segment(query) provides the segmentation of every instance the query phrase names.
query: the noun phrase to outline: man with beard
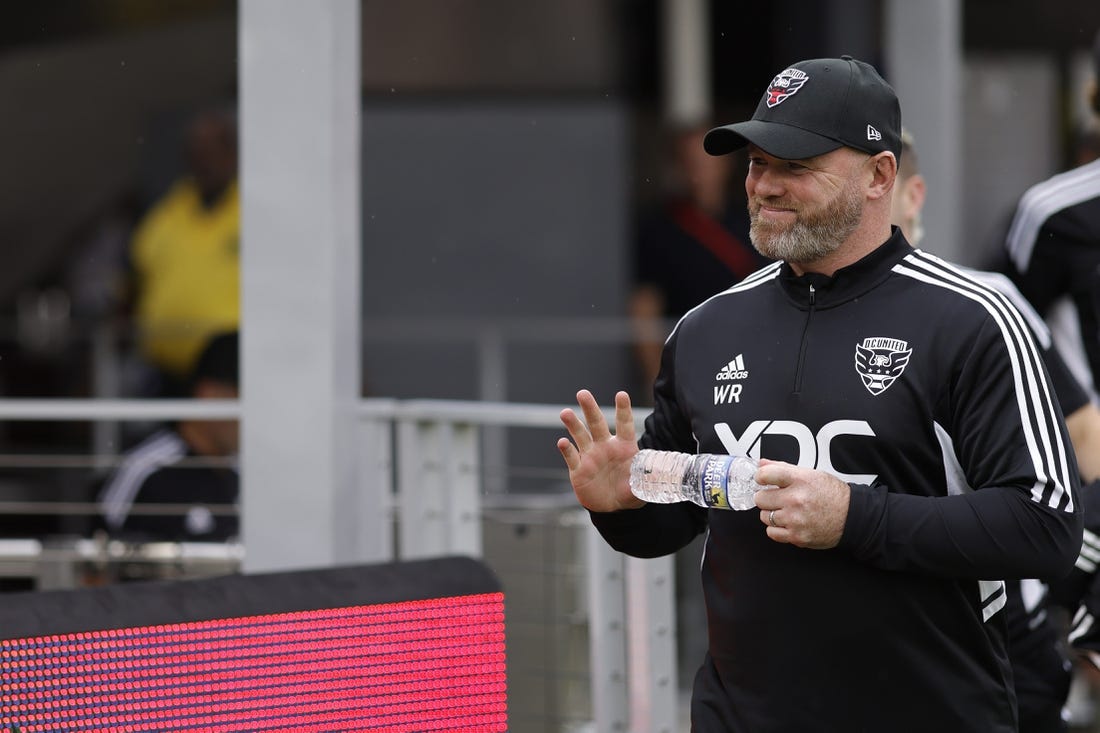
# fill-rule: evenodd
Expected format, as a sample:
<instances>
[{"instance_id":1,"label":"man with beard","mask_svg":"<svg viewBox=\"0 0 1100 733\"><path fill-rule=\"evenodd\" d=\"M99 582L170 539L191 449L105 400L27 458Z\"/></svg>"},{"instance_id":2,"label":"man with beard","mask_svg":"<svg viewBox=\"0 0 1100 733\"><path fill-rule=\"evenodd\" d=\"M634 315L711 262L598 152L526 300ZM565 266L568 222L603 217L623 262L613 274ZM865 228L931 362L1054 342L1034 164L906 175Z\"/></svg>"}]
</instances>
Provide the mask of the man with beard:
<instances>
[{"instance_id":1,"label":"man with beard","mask_svg":"<svg viewBox=\"0 0 1100 733\"><path fill-rule=\"evenodd\" d=\"M560 416L571 437L558 440L577 497L612 548L641 558L669 554L706 531L702 578L708 616L709 649L695 677L691 714L695 733L778 733L880 731L1016 732L1017 715L1005 642L1004 579L1063 577L1072 569L1082 534L1075 458L1037 349L1018 312L998 294L937 257L913 249L889 220L900 144L900 109L892 88L867 64L847 57L797 62L772 79L751 120L711 130L703 144L715 156L748 147L747 187L753 245L777 261L701 304L680 320L665 346L645 434L636 441L629 395L616 393L614 435L590 391L576 395L583 419L569 408ZM756 511L736 512L683 504L646 504L629 491L630 465L639 447L683 452L745 454L758 459ZM732 379L741 389L721 389Z\"/></svg>"}]
</instances>

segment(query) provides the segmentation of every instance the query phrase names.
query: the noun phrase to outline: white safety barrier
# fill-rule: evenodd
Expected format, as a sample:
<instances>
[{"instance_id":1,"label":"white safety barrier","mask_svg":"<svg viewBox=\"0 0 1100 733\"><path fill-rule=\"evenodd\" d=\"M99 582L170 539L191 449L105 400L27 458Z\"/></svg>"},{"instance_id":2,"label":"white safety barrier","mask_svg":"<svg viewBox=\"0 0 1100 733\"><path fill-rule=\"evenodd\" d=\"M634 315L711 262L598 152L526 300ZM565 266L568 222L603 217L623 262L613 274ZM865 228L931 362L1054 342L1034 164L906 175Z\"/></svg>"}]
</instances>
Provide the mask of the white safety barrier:
<instances>
[{"instance_id":1,"label":"white safety barrier","mask_svg":"<svg viewBox=\"0 0 1100 733\"><path fill-rule=\"evenodd\" d=\"M630 560L608 548L569 493L515 496L485 491L486 473L501 474L504 467L484 465L479 437L485 429L528 428L560 430L560 406L428 400L365 399L359 404L359 487L376 501L377 526L366 528L396 560L459 554L482 558L504 578L510 623L531 628L533 635L517 629L513 643L517 651L547 636L547 625L560 624L548 637L555 640L542 666L550 669L529 696L517 682L510 713L517 728L571 732L676 733L680 717L677 677L673 559ZM66 561L88 563L142 559L153 563L194 564L197 572L230 571L240 558L239 548L213 559L187 548L160 548L155 552L78 540L62 552L45 544L29 541L0 543L0 576L34 571L52 587L64 586ZM234 419L242 417L238 401L24 399L0 401L0 420L79 421L113 420ZM532 533L556 540L555 551L525 567L516 564L515 552L532 552ZM571 717L552 710L530 713L524 708L552 705L589 714ZM568 488L564 466L547 472L547 479ZM577 677L587 680L588 700L577 702ZM57 506L60 512L94 511L94 506ZM578 639L586 640L587 655L570 654ZM0 512L18 512L26 508L0 504ZM577 656L584 656L581 673L576 672ZM89 468L107 457L89 457ZM524 715L540 721L524 726ZM509 596L509 576L516 591Z\"/></svg>"}]
</instances>

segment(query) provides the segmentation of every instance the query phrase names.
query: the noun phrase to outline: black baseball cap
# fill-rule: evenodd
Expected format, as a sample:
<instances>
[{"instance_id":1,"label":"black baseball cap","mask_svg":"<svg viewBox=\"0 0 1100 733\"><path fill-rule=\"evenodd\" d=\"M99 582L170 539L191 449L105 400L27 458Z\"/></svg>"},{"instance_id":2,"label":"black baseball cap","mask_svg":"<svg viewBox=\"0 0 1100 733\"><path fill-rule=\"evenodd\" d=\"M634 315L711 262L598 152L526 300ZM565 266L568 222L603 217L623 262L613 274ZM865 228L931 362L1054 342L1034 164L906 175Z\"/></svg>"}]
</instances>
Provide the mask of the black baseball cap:
<instances>
[{"instance_id":1,"label":"black baseball cap","mask_svg":"<svg viewBox=\"0 0 1100 733\"><path fill-rule=\"evenodd\" d=\"M874 154L888 150L899 158L901 149L901 119L899 102L893 89L871 65L848 56L835 59L816 59L798 62L775 76L762 97L751 120L709 130L704 139L704 149L712 155L723 155L752 144L771 155L785 160L797 160L818 156L844 146Z\"/></svg>"}]
</instances>

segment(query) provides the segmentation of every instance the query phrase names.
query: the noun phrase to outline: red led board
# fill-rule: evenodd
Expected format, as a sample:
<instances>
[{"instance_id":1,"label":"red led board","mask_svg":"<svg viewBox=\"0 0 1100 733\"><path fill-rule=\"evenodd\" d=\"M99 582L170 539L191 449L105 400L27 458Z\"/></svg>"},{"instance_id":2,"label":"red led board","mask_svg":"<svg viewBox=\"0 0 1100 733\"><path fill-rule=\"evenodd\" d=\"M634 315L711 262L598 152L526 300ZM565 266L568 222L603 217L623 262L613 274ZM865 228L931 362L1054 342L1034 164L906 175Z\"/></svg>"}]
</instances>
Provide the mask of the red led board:
<instances>
[{"instance_id":1,"label":"red led board","mask_svg":"<svg viewBox=\"0 0 1100 733\"><path fill-rule=\"evenodd\" d=\"M193 731L236 733L247 731L507 731L503 595L481 564L460 557L440 560L266 576L235 576L203 581L127 584L104 589L9 595L0 599L0 731ZM223 611L210 618L103 627L97 621L121 614L128 622L146 612L160 618L176 604L177 615L190 616L212 604ZM12 637L3 622L44 627L45 633ZM359 603L354 600L403 591L414 599ZM237 615L232 608L264 606L264 598L278 611ZM292 610L308 596L327 601L315 608ZM70 628L80 613L83 605L90 629ZM332 603L337 595L353 600L350 604ZM14 606L29 615L13 616Z\"/></svg>"}]
</instances>

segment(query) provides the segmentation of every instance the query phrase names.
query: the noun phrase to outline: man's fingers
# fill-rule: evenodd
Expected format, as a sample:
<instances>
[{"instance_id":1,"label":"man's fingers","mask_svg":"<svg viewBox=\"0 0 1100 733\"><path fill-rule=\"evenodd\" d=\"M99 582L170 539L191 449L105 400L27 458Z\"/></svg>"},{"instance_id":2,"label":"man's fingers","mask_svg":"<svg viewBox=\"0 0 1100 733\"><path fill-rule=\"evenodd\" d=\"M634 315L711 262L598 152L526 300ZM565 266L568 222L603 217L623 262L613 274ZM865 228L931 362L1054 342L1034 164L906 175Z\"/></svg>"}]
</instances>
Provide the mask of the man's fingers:
<instances>
[{"instance_id":1,"label":"man's fingers","mask_svg":"<svg viewBox=\"0 0 1100 733\"><path fill-rule=\"evenodd\" d=\"M580 465L581 461L579 452L570 440L564 437L558 439L557 446L564 459L568 469L571 472L577 469Z\"/></svg>"},{"instance_id":2,"label":"man's fingers","mask_svg":"<svg viewBox=\"0 0 1100 733\"><path fill-rule=\"evenodd\" d=\"M594 442L609 440L612 436L607 419L589 390L580 390L577 394L577 402L584 416L584 425L573 415L567 416L563 410L562 420L577 442L577 448L583 453ZM636 441L631 403L628 394L624 391L619 391L615 397L615 437L632 442ZM578 426L583 427L584 435L579 436L574 432Z\"/></svg>"},{"instance_id":3,"label":"man's fingers","mask_svg":"<svg viewBox=\"0 0 1100 733\"><path fill-rule=\"evenodd\" d=\"M572 409L566 408L560 414L561 421L568 431L574 442L578 450L582 452L591 448L593 441L588 429Z\"/></svg>"},{"instance_id":4,"label":"man's fingers","mask_svg":"<svg viewBox=\"0 0 1100 733\"><path fill-rule=\"evenodd\" d=\"M783 495L776 489L763 489L754 493L754 501L757 508L761 510L762 514L762 520L765 524L769 524L769 518L768 513L772 510L778 510L782 508L783 504Z\"/></svg>"},{"instance_id":5,"label":"man's fingers","mask_svg":"<svg viewBox=\"0 0 1100 733\"><path fill-rule=\"evenodd\" d=\"M607 422L594 397L588 390L580 390L577 395L577 401L583 412L593 441L608 440L611 436Z\"/></svg>"},{"instance_id":6,"label":"man's fingers","mask_svg":"<svg viewBox=\"0 0 1100 733\"><path fill-rule=\"evenodd\" d=\"M792 542L792 537L791 533L787 528L781 527L775 527L769 526L766 530L767 536L774 541L785 544L788 544Z\"/></svg>"},{"instance_id":7,"label":"man's fingers","mask_svg":"<svg viewBox=\"0 0 1100 733\"><path fill-rule=\"evenodd\" d=\"M773 461L761 464L757 470L755 477L756 481L762 485L783 488L790 485L795 479L794 473L797 469L797 467L785 462Z\"/></svg>"},{"instance_id":8,"label":"man's fingers","mask_svg":"<svg viewBox=\"0 0 1100 733\"><path fill-rule=\"evenodd\" d=\"M615 397L615 406L616 436L624 440L632 442L636 442L634 423L629 395L624 391L618 391Z\"/></svg>"}]
</instances>

